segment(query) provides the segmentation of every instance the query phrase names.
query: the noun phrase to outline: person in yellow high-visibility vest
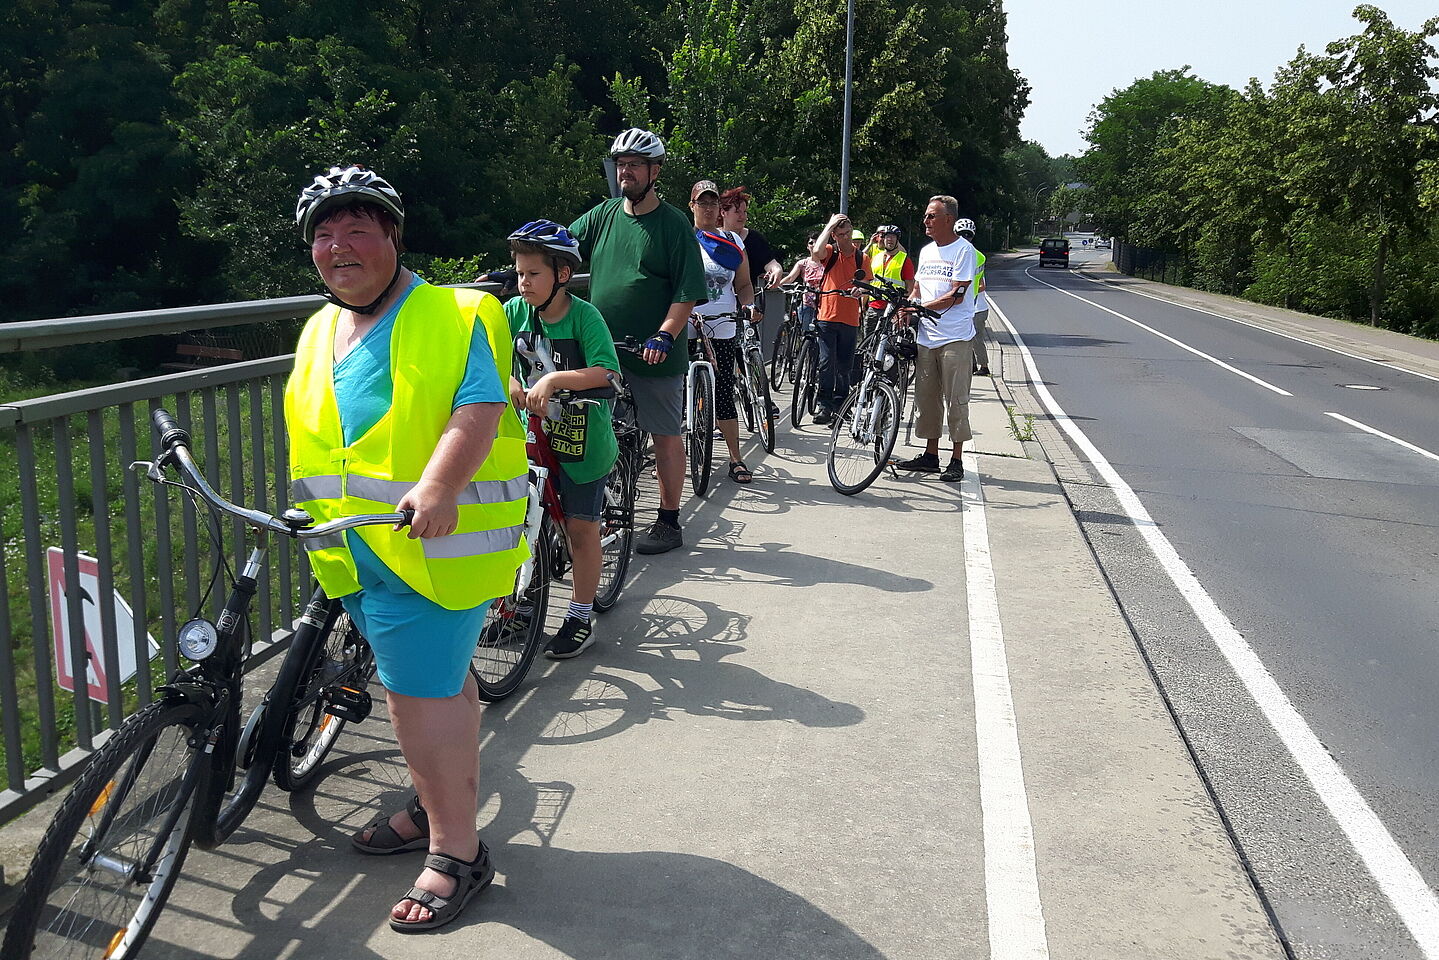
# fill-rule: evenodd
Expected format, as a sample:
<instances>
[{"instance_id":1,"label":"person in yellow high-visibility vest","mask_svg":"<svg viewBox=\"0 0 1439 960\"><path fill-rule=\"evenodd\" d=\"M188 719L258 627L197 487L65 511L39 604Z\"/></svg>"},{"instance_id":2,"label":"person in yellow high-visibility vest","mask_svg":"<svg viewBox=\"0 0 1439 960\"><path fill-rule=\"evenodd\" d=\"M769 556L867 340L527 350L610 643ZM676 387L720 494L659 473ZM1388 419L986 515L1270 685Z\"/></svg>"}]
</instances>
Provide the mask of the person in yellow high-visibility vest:
<instances>
[{"instance_id":1,"label":"person in yellow high-visibility vest","mask_svg":"<svg viewBox=\"0 0 1439 960\"><path fill-rule=\"evenodd\" d=\"M404 810L377 818L352 839L357 850L373 855L428 850L424 872L390 911L390 926L409 933L447 924L495 876L487 850L476 834L480 705L469 667L491 599L510 593L526 550L522 539L528 488L524 428L508 405L507 384L514 350L500 302L486 293L432 287L400 264L404 210L398 192L374 171L351 165L321 174L300 196L295 216L331 302L310 318L301 335L285 396L292 498L319 521L349 514L413 510L410 528L363 527L327 542L309 541L311 568L329 596L338 597L374 651L392 725L417 792Z\"/></svg>"},{"instance_id":2,"label":"person in yellow high-visibility vest","mask_svg":"<svg viewBox=\"0 0 1439 960\"><path fill-rule=\"evenodd\" d=\"M909 257L901 242L901 227L887 223L877 228L871 246L867 249L870 271L876 282L887 282L907 291L914 280L915 269L913 259ZM877 299L869 302L870 310L879 311L885 307L885 302Z\"/></svg>"}]
</instances>

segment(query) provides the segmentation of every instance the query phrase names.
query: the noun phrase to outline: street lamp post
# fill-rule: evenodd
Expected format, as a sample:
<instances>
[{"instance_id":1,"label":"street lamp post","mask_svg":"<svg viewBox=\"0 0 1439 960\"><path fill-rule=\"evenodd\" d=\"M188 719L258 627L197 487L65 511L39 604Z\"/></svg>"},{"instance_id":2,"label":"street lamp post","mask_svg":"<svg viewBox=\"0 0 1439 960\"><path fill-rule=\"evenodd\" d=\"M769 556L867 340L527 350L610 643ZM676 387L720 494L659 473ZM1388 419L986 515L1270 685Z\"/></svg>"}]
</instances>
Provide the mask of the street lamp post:
<instances>
[{"instance_id":1,"label":"street lamp post","mask_svg":"<svg viewBox=\"0 0 1439 960\"><path fill-rule=\"evenodd\" d=\"M1046 191L1051 191L1057 188L1055 184L1038 188L1033 194L1032 201L1035 210L1034 233L1038 233L1039 215L1039 200L1041 195Z\"/></svg>"},{"instance_id":2,"label":"street lamp post","mask_svg":"<svg viewBox=\"0 0 1439 960\"><path fill-rule=\"evenodd\" d=\"M848 0L846 35L845 81L843 120L841 178L839 208L841 213L848 214L850 170L851 126L853 83L853 57L855 10L855 0Z\"/></svg>"}]
</instances>

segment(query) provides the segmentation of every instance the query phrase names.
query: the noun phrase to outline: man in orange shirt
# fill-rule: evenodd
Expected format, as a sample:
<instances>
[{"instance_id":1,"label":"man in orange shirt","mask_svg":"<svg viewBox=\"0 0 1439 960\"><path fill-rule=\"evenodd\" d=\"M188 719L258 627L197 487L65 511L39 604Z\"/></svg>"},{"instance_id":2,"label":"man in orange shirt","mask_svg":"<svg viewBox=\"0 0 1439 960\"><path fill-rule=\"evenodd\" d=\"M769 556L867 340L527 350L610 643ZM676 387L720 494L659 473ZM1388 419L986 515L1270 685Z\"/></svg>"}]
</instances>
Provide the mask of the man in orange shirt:
<instances>
[{"instance_id":1,"label":"man in orange shirt","mask_svg":"<svg viewBox=\"0 0 1439 960\"><path fill-rule=\"evenodd\" d=\"M813 421L820 425L831 423L835 414L848 394L860 316L860 303L856 298L834 295L820 295L818 307L818 322L820 350L817 393L822 409ZM813 245L810 258L825 269L819 288L821 292L851 289L857 273L865 280L871 279L863 254L853 240L851 223L847 215L840 213L832 217Z\"/></svg>"}]
</instances>

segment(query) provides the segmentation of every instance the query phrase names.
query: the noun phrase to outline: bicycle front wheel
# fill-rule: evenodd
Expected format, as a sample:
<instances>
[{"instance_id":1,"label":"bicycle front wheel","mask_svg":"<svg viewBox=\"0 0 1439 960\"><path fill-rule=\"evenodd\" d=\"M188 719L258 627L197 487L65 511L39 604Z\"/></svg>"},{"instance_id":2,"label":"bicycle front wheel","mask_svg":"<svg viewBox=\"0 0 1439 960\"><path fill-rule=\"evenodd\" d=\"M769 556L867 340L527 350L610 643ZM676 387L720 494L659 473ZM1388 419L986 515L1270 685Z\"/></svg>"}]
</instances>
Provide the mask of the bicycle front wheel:
<instances>
[{"instance_id":1,"label":"bicycle front wheel","mask_svg":"<svg viewBox=\"0 0 1439 960\"><path fill-rule=\"evenodd\" d=\"M863 386L851 392L836 416L832 429L828 465L828 473L832 486L843 495L854 495L866 489L879 475L887 465L897 439L899 423L898 402L894 387L886 381L875 377L867 387Z\"/></svg>"},{"instance_id":2,"label":"bicycle front wheel","mask_svg":"<svg viewBox=\"0 0 1439 960\"><path fill-rule=\"evenodd\" d=\"M692 490L696 496L704 496L710 484L715 426L713 403L713 384L709 378L702 374L696 377L692 414L687 433L687 450Z\"/></svg>"},{"instance_id":3,"label":"bicycle front wheel","mask_svg":"<svg viewBox=\"0 0 1439 960\"><path fill-rule=\"evenodd\" d=\"M74 958L117 960L134 957L150 933L174 885L190 845L197 784L211 760L204 750L205 710L176 696L151 703L129 718L99 752L65 800L40 843L21 891L0 954L7 960Z\"/></svg>"},{"instance_id":4,"label":"bicycle front wheel","mask_svg":"<svg viewBox=\"0 0 1439 960\"><path fill-rule=\"evenodd\" d=\"M333 599L326 629L314 645L314 651L289 702L273 774L277 786L286 791L300 790L309 784L348 722L329 709L332 692L349 693L360 701L368 696L366 688L375 671L374 654L338 601Z\"/></svg>"},{"instance_id":5,"label":"bicycle front wheel","mask_svg":"<svg viewBox=\"0 0 1439 960\"><path fill-rule=\"evenodd\" d=\"M604 511L601 517L601 575L594 601L594 609L604 611L614 607L623 588L631 556L634 533L634 520L640 453L629 445L639 440L638 436L622 438L617 460L606 480Z\"/></svg>"},{"instance_id":6,"label":"bicycle front wheel","mask_svg":"<svg viewBox=\"0 0 1439 960\"><path fill-rule=\"evenodd\" d=\"M520 587L518 576L516 589L508 596L496 599L488 610L471 664L471 671L477 681L480 698L487 702L496 702L510 695L519 687L543 643L553 565L550 542L549 522L547 517L531 545L531 570L526 584Z\"/></svg>"},{"instance_id":7,"label":"bicycle front wheel","mask_svg":"<svg viewBox=\"0 0 1439 960\"><path fill-rule=\"evenodd\" d=\"M792 322L787 318L778 331L772 347L769 364L770 380L776 390L781 386L791 361L789 355L792 349Z\"/></svg>"}]
</instances>

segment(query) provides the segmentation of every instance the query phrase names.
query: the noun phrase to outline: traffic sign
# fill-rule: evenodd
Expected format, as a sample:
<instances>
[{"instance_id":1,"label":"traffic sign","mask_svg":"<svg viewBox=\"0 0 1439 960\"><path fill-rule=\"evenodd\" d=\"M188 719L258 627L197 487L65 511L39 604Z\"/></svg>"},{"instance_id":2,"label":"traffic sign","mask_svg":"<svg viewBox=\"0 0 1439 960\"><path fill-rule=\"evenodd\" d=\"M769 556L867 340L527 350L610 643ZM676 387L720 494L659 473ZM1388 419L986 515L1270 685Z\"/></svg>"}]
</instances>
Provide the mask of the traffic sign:
<instances>
[{"instance_id":1,"label":"traffic sign","mask_svg":"<svg viewBox=\"0 0 1439 960\"><path fill-rule=\"evenodd\" d=\"M108 679L113 665L106 663L102 634L98 559L85 554L76 554L87 664L87 683L90 699L108 704ZM64 690L74 692L75 685L70 652L72 648L67 601L68 584L65 575L63 549L51 546L47 551L53 644L55 653L57 684ZM137 673L133 613L117 590L110 600L114 614L118 663L113 668L118 670L120 684L130 680ZM147 633L146 639L150 660L159 652L159 647Z\"/></svg>"}]
</instances>

